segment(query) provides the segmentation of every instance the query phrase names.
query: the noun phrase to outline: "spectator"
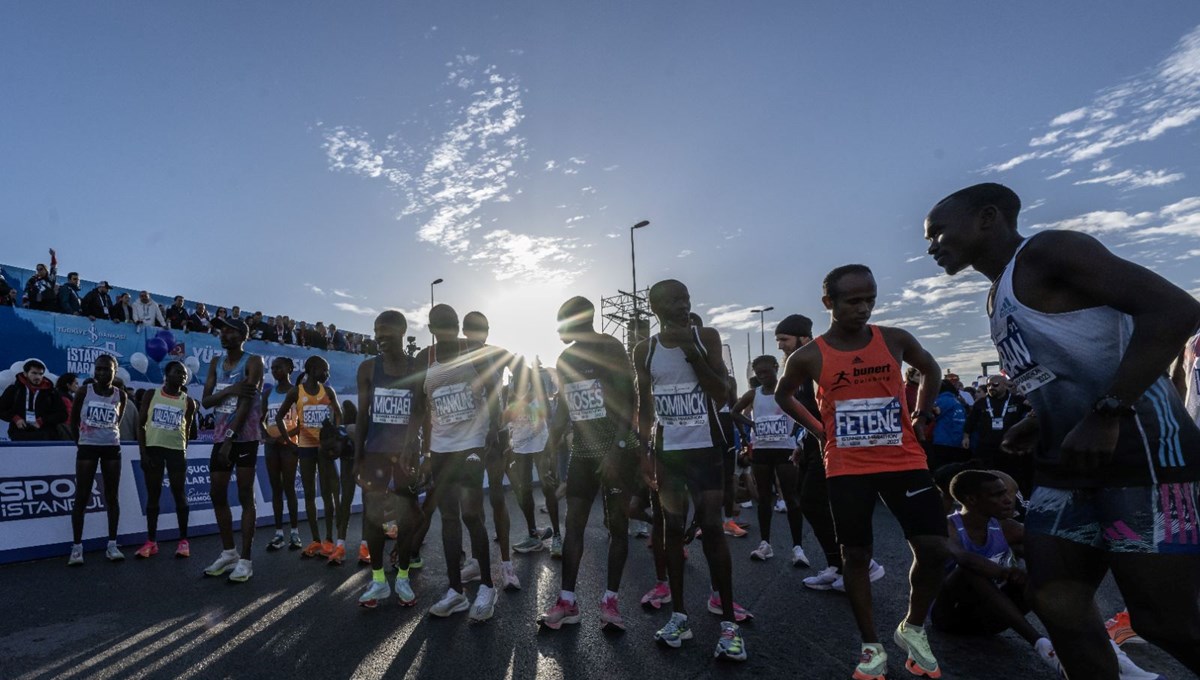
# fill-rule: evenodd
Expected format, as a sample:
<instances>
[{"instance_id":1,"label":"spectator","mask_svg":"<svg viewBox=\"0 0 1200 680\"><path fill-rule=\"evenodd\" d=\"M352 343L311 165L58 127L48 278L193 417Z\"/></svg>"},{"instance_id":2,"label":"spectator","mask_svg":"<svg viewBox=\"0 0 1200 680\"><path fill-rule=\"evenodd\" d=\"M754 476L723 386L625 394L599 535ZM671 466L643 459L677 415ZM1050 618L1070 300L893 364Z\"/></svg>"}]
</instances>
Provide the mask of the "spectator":
<instances>
[{"instance_id":1,"label":"spectator","mask_svg":"<svg viewBox=\"0 0 1200 680\"><path fill-rule=\"evenodd\" d=\"M1025 399L1011 390L1007 380L1003 376L995 375L987 378L987 395L977 400L970 410L964 426L963 446L969 446L971 437L975 435L974 458L980 460L985 467L1002 471L1015 479L1024 498L1031 497L1033 478L1033 457L1012 455L1002 451L1000 445L1006 433L1029 413L1031 409Z\"/></svg>"},{"instance_id":2,"label":"spectator","mask_svg":"<svg viewBox=\"0 0 1200 680\"><path fill-rule=\"evenodd\" d=\"M57 261L54 249L50 249L51 265L49 271L43 263L36 264L35 275L29 279L25 287L25 294L29 308L44 311L57 311L57 285L56 281Z\"/></svg>"},{"instance_id":3,"label":"spectator","mask_svg":"<svg viewBox=\"0 0 1200 680\"><path fill-rule=\"evenodd\" d=\"M152 300L148 291L142 290L139 295L139 300L132 305L133 309L133 322L136 324L144 324L148 326L165 327L165 320L157 303Z\"/></svg>"},{"instance_id":4,"label":"spectator","mask_svg":"<svg viewBox=\"0 0 1200 680\"><path fill-rule=\"evenodd\" d=\"M309 346L309 332L307 328L306 322L302 321L297 322L297 327L294 333L295 340L295 344L305 347Z\"/></svg>"},{"instance_id":5,"label":"spectator","mask_svg":"<svg viewBox=\"0 0 1200 680\"><path fill-rule=\"evenodd\" d=\"M262 335L264 340L270 342L278 342L278 336L277 325L274 319L267 317L262 322L263 326Z\"/></svg>"},{"instance_id":6,"label":"spectator","mask_svg":"<svg viewBox=\"0 0 1200 680\"><path fill-rule=\"evenodd\" d=\"M308 346L315 349L328 350L328 337L323 322L317 322L313 328L308 332Z\"/></svg>"},{"instance_id":7,"label":"spectator","mask_svg":"<svg viewBox=\"0 0 1200 680\"><path fill-rule=\"evenodd\" d=\"M113 304L109 294L109 285L107 281L100 281L95 288L85 295L81 303L81 313L92 321L98 319L112 319Z\"/></svg>"},{"instance_id":8,"label":"spectator","mask_svg":"<svg viewBox=\"0 0 1200 680\"><path fill-rule=\"evenodd\" d=\"M119 434L121 441L137 441L137 432L140 422L140 414L137 404L127 399L125 408L122 414L119 424ZM124 391L128 394L129 390L125 385L122 379L114 376L113 383L114 388Z\"/></svg>"},{"instance_id":9,"label":"spectator","mask_svg":"<svg viewBox=\"0 0 1200 680\"><path fill-rule=\"evenodd\" d=\"M22 374L18 375L16 381L0 394L0 418L9 423L8 436L13 441L55 440L60 439L58 427L67 421L66 407L53 385L44 378L46 367L40 360L32 359L24 364Z\"/></svg>"},{"instance_id":10,"label":"spectator","mask_svg":"<svg viewBox=\"0 0 1200 680\"><path fill-rule=\"evenodd\" d=\"M58 378L55 384L55 388L59 394L63 402L66 409L68 422L71 414L74 396L79 387L78 377L76 373L65 373Z\"/></svg>"},{"instance_id":11,"label":"spectator","mask_svg":"<svg viewBox=\"0 0 1200 680\"><path fill-rule=\"evenodd\" d=\"M332 349L339 351L349 351L349 346L344 333L336 328L335 324L329 324L329 334L332 341Z\"/></svg>"},{"instance_id":12,"label":"spectator","mask_svg":"<svg viewBox=\"0 0 1200 680\"><path fill-rule=\"evenodd\" d=\"M79 295L80 287L80 280L78 272L70 272L67 276L67 283L59 288L57 299L58 310L62 313L73 315L80 315L81 311L81 300Z\"/></svg>"},{"instance_id":13,"label":"spectator","mask_svg":"<svg viewBox=\"0 0 1200 680\"><path fill-rule=\"evenodd\" d=\"M274 320L273 329L274 340L283 344L294 344L294 340L291 338L289 330L287 326L287 316L276 316Z\"/></svg>"},{"instance_id":14,"label":"spectator","mask_svg":"<svg viewBox=\"0 0 1200 680\"><path fill-rule=\"evenodd\" d=\"M363 339L361 347L361 353L371 355L378 355L378 347L377 343L373 337L368 336Z\"/></svg>"},{"instance_id":15,"label":"spectator","mask_svg":"<svg viewBox=\"0 0 1200 680\"><path fill-rule=\"evenodd\" d=\"M229 315L230 319L241 319L241 308L235 305L231 309Z\"/></svg>"},{"instance_id":16,"label":"spectator","mask_svg":"<svg viewBox=\"0 0 1200 680\"><path fill-rule=\"evenodd\" d=\"M167 324L171 329L178 330L185 330L191 317L184 306L184 298L180 295L174 296L173 305L166 310L165 317Z\"/></svg>"},{"instance_id":17,"label":"spectator","mask_svg":"<svg viewBox=\"0 0 1200 680\"><path fill-rule=\"evenodd\" d=\"M211 331L211 321L205 303L198 303L193 313L188 317L187 330L194 332L198 332L207 333Z\"/></svg>"},{"instance_id":18,"label":"spectator","mask_svg":"<svg viewBox=\"0 0 1200 680\"><path fill-rule=\"evenodd\" d=\"M112 308L111 315L111 319L115 322L133 323L134 319L134 313L130 294L127 292L119 294L116 305Z\"/></svg>"},{"instance_id":19,"label":"spectator","mask_svg":"<svg viewBox=\"0 0 1200 680\"><path fill-rule=\"evenodd\" d=\"M957 374L951 373L947 373L945 379L950 381L954 388L955 393L961 400L965 402L965 406L969 408L974 404L974 395L965 389L961 380Z\"/></svg>"},{"instance_id":20,"label":"spectator","mask_svg":"<svg viewBox=\"0 0 1200 680\"><path fill-rule=\"evenodd\" d=\"M960 395L958 390L950 379L943 379L933 410L936 415L933 428L932 445L929 451L929 469L934 470L946 464L956 462L964 462L970 458L970 451L963 447L963 433L968 407Z\"/></svg>"},{"instance_id":21,"label":"spectator","mask_svg":"<svg viewBox=\"0 0 1200 680\"><path fill-rule=\"evenodd\" d=\"M3 271L0 267L0 306L13 306L16 292L8 282L7 276Z\"/></svg>"},{"instance_id":22,"label":"spectator","mask_svg":"<svg viewBox=\"0 0 1200 680\"><path fill-rule=\"evenodd\" d=\"M261 311L255 311L247 324L250 332L249 338L256 340L264 340L267 329L267 325L263 319L263 315Z\"/></svg>"}]
</instances>

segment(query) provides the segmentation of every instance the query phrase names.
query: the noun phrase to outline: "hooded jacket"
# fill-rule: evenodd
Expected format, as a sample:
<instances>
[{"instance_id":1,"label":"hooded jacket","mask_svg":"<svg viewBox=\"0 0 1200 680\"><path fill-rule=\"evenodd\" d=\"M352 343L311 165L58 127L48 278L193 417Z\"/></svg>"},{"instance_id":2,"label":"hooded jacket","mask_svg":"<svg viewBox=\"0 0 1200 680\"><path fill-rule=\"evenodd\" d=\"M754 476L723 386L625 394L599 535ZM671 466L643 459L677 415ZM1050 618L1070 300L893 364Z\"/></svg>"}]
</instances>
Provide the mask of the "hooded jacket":
<instances>
[{"instance_id":1,"label":"hooded jacket","mask_svg":"<svg viewBox=\"0 0 1200 680\"><path fill-rule=\"evenodd\" d=\"M44 433L52 433L57 426L66 422L67 412L61 397L50 380L44 379L36 386L30 385L25 375L21 374L0 396L0 418L9 424L8 431L10 439L20 439L22 431L17 428L17 423L25 419L29 410L33 411L38 428Z\"/></svg>"}]
</instances>

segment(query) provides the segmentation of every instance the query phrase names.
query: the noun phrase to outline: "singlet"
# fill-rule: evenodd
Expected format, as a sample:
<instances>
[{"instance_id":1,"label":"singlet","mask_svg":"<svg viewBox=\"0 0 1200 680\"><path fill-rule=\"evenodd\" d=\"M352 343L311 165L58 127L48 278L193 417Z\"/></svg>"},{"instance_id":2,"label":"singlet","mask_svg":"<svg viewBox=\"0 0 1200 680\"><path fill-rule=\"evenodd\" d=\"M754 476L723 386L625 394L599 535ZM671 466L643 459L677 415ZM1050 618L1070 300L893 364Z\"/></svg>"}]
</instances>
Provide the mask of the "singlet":
<instances>
[{"instance_id":1,"label":"singlet","mask_svg":"<svg viewBox=\"0 0 1200 680\"><path fill-rule=\"evenodd\" d=\"M680 347L668 348L661 345L659 333L650 338L646 362L650 377L655 413L658 420L662 451L674 451L704 449L723 444L724 438L717 420L718 408L703 390L694 369L686 360L684 352ZM697 328L692 327L693 339L702 356L706 356Z\"/></svg>"},{"instance_id":2,"label":"singlet","mask_svg":"<svg viewBox=\"0 0 1200 680\"><path fill-rule=\"evenodd\" d=\"M973 542L964 526L960 513L956 511L947 516L956 528L959 541L966 551L983 557L1000 566L1008 566L1012 564L1014 556L1011 548L1007 541L1000 523L996 518L989 518L987 526L987 537L984 545L979 545Z\"/></svg>"},{"instance_id":3,"label":"singlet","mask_svg":"<svg viewBox=\"0 0 1200 680\"><path fill-rule=\"evenodd\" d=\"M93 385L87 385L81 405L76 406L80 411L79 434L78 443L82 445L97 446L120 446L119 428L121 391L113 387L110 395L106 397L95 394Z\"/></svg>"},{"instance_id":4,"label":"singlet","mask_svg":"<svg viewBox=\"0 0 1200 680\"><path fill-rule=\"evenodd\" d=\"M297 417L300 427L298 442L299 446L308 448L320 446L320 431L322 423L327 419L331 421L333 417L329 393L325 385L319 384L317 395L309 394L303 384L297 384L297 390L298 394L296 404Z\"/></svg>"},{"instance_id":5,"label":"singlet","mask_svg":"<svg viewBox=\"0 0 1200 680\"><path fill-rule=\"evenodd\" d=\"M246 365L252 355L244 352L242 356L231 370L225 370L225 356L213 358L216 363L217 383L213 392L222 390L236 383L244 382L246 378ZM219 443L225 441L225 431L231 428L237 410L238 396L229 396L214 408L214 441ZM251 398L251 403L247 417L237 435L237 441L258 441L260 437L261 411L262 407L260 397Z\"/></svg>"},{"instance_id":6,"label":"singlet","mask_svg":"<svg viewBox=\"0 0 1200 680\"><path fill-rule=\"evenodd\" d=\"M1088 473L1062 468L1061 442L1107 392L1130 340L1134 326L1132 317L1108 306L1095 307L1062 313L1043 313L1027 307L1014 295L1012 273L1022 250L1034 237L1023 242L996 282L993 299L989 307L992 339L997 349L1002 368L1038 415L1041 441L1035 460L1035 484L1059 488L1127 487L1200 480L1200 429L1188 414L1173 384L1165 374L1159 377L1134 404L1136 417L1121 417L1117 447L1110 463Z\"/></svg>"},{"instance_id":7,"label":"singlet","mask_svg":"<svg viewBox=\"0 0 1200 680\"><path fill-rule=\"evenodd\" d=\"M267 409L265 417L265 429L270 438L278 438L281 434L276 423L276 417L289 391L279 392L276 385L272 385L267 395ZM293 405L283 419L285 428L289 431L294 430L298 423L298 418L295 405ZM287 436L290 442L296 445L297 441L295 436Z\"/></svg>"},{"instance_id":8,"label":"singlet","mask_svg":"<svg viewBox=\"0 0 1200 680\"><path fill-rule=\"evenodd\" d=\"M436 344L428 348L428 366L425 377L424 386L431 412L431 428L430 449L431 453L450 453L484 448L490 421L483 379L476 370L473 359L474 350L468 348L463 340L459 340L459 355L444 363L437 360Z\"/></svg>"},{"instance_id":9,"label":"singlet","mask_svg":"<svg viewBox=\"0 0 1200 680\"><path fill-rule=\"evenodd\" d=\"M557 362L558 374L563 384L560 394L571 424L570 453L571 457L592 458L604 455L614 449L617 419L623 418L632 423L635 397L632 367L623 345L611 336L599 334L595 341L577 341L564 350ZM628 395L628 404L615 403L622 393ZM624 406L624 412L615 412L619 406Z\"/></svg>"},{"instance_id":10,"label":"singlet","mask_svg":"<svg viewBox=\"0 0 1200 680\"><path fill-rule=\"evenodd\" d=\"M1184 354L1184 364L1186 392L1184 400L1186 410L1194 422L1200 425L1200 333L1189 339Z\"/></svg>"},{"instance_id":11,"label":"singlet","mask_svg":"<svg viewBox=\"0 0 1200 680\"><path fill-rule=\"evenodd\" d=\"M532 454L544 451L549 440L549 431L546 411L541 402L536 399L528 402L518 398L513 401L508 410L510 418L508 427L512 450L515 454Z\"/></svg>"},{"instance_id":12,"label":"singlet","mask_svg":"<svg viewBox=\"0 0 1200 680\"><path fill-rule=\"evenodd\" d=\"M926 454L916 438L910 419L905 411L905 387L900 365L890 350L879 327L871 325L871 340L862 349L846 351L833 349L822 336L814 339L823 359L817 395L826 438L824 457L827 477L927 469Z\"/></svg>"},{"instance_id":13,"label":"singlet","mask_svg":"<svg viewBox=\"0 0 1200 680\"><path fill-rule=\"evenodd\" d=\"M188 398L186 392L182 391L176 396L167 395L161 387L153 392L145 427L145 439L147 447L157 447L182 451L186 451L188 430L187 412Z\"/></svg>"},{"instance_id":14,"label":"singlet","mask_svg":"<svg viewBox=\"0 0 1200 680\"><path fill-rule=\"evenodd\" d=\"M754 446L756 450L769 449L783 449L792 450L796 443L796 424L778 405L773 394L766 395L763 387L758 387L755 391L753 402L754 438Z\"/></svg>"},{"instance_id":15,"label":"singlet","mask_svg":"<svg viewBox=\"0 0 1200 680\"><path fill-rule=\"evenodd\" d=\"M378 356L373 359L372 388L367 430L364 448L367 453L401 454L403 449L409 427L413 404L412 376L407 370L403 376L391 376L384 371L384 357Z\"/></svg>"}]
</instances>

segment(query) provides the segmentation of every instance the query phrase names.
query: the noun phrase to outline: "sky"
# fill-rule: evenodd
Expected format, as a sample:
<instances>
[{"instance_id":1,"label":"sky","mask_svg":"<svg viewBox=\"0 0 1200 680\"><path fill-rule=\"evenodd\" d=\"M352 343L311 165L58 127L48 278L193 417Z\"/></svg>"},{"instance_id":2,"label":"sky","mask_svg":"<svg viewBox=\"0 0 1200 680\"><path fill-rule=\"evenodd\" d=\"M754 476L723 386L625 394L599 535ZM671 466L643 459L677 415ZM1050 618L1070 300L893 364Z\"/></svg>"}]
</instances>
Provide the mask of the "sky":
<instances>
[{"instance_id":1,"label":"sky","mask_svg":"<svg viewBox=\"0 0 1200 680\"><path fill-rule=\"evenodd\" d=\"M874 268L880 291L875 320L911 329L945 366L972 377L993 355L983 311L986 281L973 271L948 279L923 252L922 217L941 196L978 181L1002 181L1023 196L1022 231L1067 227L1092 233L1116 251L1200 295L1200 3L1166 0L1152 5L1121 2L904 3L546 2L262 3L5 3L0 13L0 262L30 267L55 246L62 268L95 279L367 331L379 309L401 308L423 344L432 279L438 301L488 314L494 343L549 362L563 349L554 332L554 311L572 294L599 299L631 287L629 226L650 219L636 234L639 286L674 277L690 286L694 310L724 334L743 388L748 354L759 354L759 307L769 306L767 333L786 313L804 313L826 328L819 283L828 269L855 261Z\"/></svg>"}]
</instances>

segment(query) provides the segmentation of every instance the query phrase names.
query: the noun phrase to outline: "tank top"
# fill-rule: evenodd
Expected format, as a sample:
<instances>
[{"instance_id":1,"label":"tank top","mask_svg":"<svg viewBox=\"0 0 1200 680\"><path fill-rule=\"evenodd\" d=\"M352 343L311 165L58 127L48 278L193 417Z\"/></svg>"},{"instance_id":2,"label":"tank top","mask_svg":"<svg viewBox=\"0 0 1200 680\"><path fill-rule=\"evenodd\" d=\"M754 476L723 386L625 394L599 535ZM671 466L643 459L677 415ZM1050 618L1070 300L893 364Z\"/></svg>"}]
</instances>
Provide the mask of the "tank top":
<instances>
[{"instance_id":1,"label":"tank top","mask_svg":"<svg viewBox=\"0 0 1200 680\"><path fill-rule=\"evenodd\" d=\"M322 423L327 419L332 421L332 409L328 391L324 385L319 385L317 394L312 396L301 383L297 388L296 412L300 428L298 443L300 447L318 447L320 443L320 431Z\"/></svg>"},{"instance_id":2,"label":"tank top","mask_svg":"<svg viewBox=\"0 0 1200 680\"><path fill-rule=\"evenodd\" d=\"M509 409L510 418L508 426L511 444L514 454L532 454L544 451L549 440L549 429L545 410L540 401L535 399L529 403L517 397Z\"/></svg>"},{"instance_id":3,"label":"tank top","mask_svg":"<svg viewBox=\"0 0 1200 680\"><path fill-rule=\"evenodd\" d=\"M145 439L147 447L157 447L182 451L186 451L188 429L187 412L188 396L183 390L178 396L167 395L161 387L153 392L145 427Z\"/></svg>"},{"instance_id":4,"label":"tank top","mask_svg":"<svg viewBox=\"0 0 1200 680\"><path fill-rule=\"evenodd\" d=\"M244 353L232 369L226 371L224 357L215 358L216 364L217 382L214 391L219 391L237 383L244 382L246 378L246 365L252 354ZM223 400L214 410L214 441L219 443L225 441L225 431L231 428L237 408L238 399L235 395ZM246 419L237 435L237 441L258 441L260 437L260 426L262 405L259 397L251 398L251 405Z\"/></svg>"},{"instance_id":5,"label":"tank top","mask_svg":"<svg viewBox=\"0 0 1200 680\"><path fill-rule=\"evenodd\" d=\"M709 448L721 442L716 415L718 409L702 388L693 368L686 360L686 356L680 347L668 348L661 345L659 333L650 338L646 362L651 379L651 388L661 441L661 451L693 450ZM702 356L706 356L698 330L692 327L693 339Z\"/></svg>"},{"instance_id":6,"label":"tank top","mask_svg":"<svg viewBox=\"0 0 1200 680\"><path fill-rule=\"evenodd\" d=\"M817 397L826 438L824 457L827 477L927 469L926 454L917 440L905 407L904 380L898 363L889 348L879 327L871 325L872 336L866 346L858 350L842 351L832 348L822 336L814 339L823 359Z\"/></svg>"},{"instance_id":7,"label":"tank top","mask_svg":"<svg viewBox=\"0 0 1200 680\"><path fill-rule=\"evenodd\" d=\"M1035 460L1035 484L1060 488L1126 487L1200 480L1200 429L1190 417L1169 378L1164 374L1134 403L1135 415L1121 418L1117 447L1110 463L1087 473L1062 468L1061 442L1109 388L1133 332L1133 318L1111 307L1096 307L1061 313L1043 313L1023 305L1013 292L1012 273L1023 249L1035 236L1022 243L998 279L989 309L992 339L998 351L1001 367L1038 415L1041 441Z\"/></svg>"},{"instance_id":8,"label":"tank top","mask_svg":"<svg viewBox=\"0 0 1200 680\"><path fill-rule=\"evenodd\" d=\"M265 429L268 435L273 438L278 438L281 434L276 423L276 416L290 390L282 392L277 391L277 386L272 385L267 395L267 409L265 419L266 424ZM285 428L290 431L296 428L298 421L295 405L293 405L283 419ZM293 444L297 443L296 436L288 436L288 440Z\"/></svg>"},{"instance_id":9,"label":"tank top","mask_svg":"<svg viewBox=\"0 0 1200 680\"><path fill-rule=\"evenodd\" d=\"M106 397L95 394L93 385L87 385L82 403L76 407L80 409L79 437L78 441L79 445L101 446L120 446L119 430L120 412L120 391L113 386L111 394Z\"/></svg>"},{"instance_id":10,"label":"tank top","mask_svg":"<svg viewBox=\"0 0 1200 680\"><path fill-rule=\"evenodd\" d=\"M445 362L438 361L436 344L428 349L428 365L424 382L424 389L430 404L432 422L430 448L432 453L450 453L484 448L490 421L483 380L477 371L472 360L472 351L467 349L463 341L459 340L459 355Z\"/></svg>"},{"instance_id":11,"label":"tank top","mask_svg":"<svg viewBox=\"0 0 1200 680\"><path fill-rule=\"evenodd\" d=\"M983 557L1000 566L1010 566L1013 561L1013 552L1005 536L1000 522L994 518L990 518L987 525L987 535L985 543L981 545L974 543L963 524L961 514L956 511L947 516L956 528L958 538L964 550Z\"/></svg>"},{"instance_id":12,"label":"tank top","mask_svg":"<svg viewBox=\"0 0 1200 680\"><path fill-rule=\"evenodd\" d=\"M1184 355L1184 364L1186 392L1184 401L1186 410L1194 422L1200 425L1200 333L1189 339Z\"/></svg>"},{"instance_id":13,"label":"tank top","mask_svg":"<svg viewBox=\"0 0 1200 680\"><path fill-rule=\"evenodd\" d=\"M796 443L795 432L797 425L788 415L784 413L775 400L774 394L766 395L763 387L758 387L755 392L753 403L754 437L754 445L756 449L783 449L792 450Z\"/></svg>"},{"instance_id":14,"label":"tank top","mask_svg":"<svg viewBox=\"0 0 1200 680\"><path fill-rule=\"evenodd\" d=\"M373 359L372 389L365 445L365 452L395 454L401 453L407 436L413 404L412 375L407 373L401 376L391 376L384 371L384 359L380 355Z\"/></svg>"}]
</instances>

